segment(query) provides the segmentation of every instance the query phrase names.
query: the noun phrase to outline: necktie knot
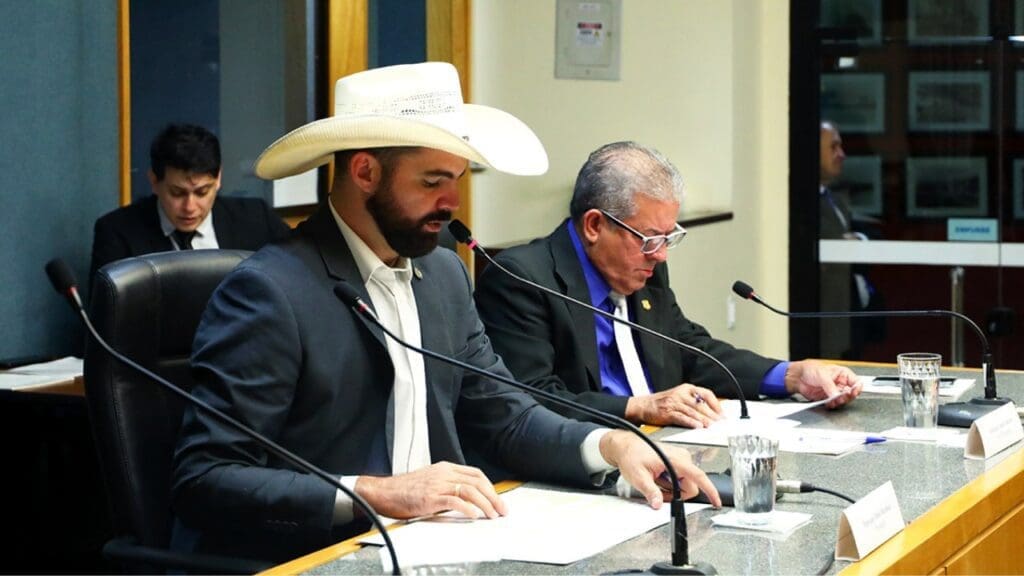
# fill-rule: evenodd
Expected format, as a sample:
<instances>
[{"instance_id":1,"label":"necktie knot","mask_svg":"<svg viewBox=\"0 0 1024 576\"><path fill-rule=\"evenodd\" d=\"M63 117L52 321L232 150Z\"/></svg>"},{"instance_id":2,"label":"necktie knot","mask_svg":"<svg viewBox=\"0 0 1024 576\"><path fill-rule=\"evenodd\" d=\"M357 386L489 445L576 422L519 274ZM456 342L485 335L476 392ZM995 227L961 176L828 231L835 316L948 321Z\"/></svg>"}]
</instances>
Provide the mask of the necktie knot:
<instances>
[{"instance_id":1,"label":"necktie knot","mask_svg":"<svg viewBox=\"0 0 1024 576\"><path fill-rule=\"evenodd\" d=\"M627 309L626 297L623 295L614 291L610 291L608 296L608 300L613 311L621 311L625 312Z\"/></svg>"},{"instance_id":2,"label":"necktie knot","mask_svg":"<svg viewBox=\"0 0 1024 576\"><path fill-rule=\"evenodd\" d=\"M190 250L193 248L192 241L196 233L195 231L187 232L179 230L175 230L172 234L179 249L182 250Z\"/></svg>"}]
</instances>

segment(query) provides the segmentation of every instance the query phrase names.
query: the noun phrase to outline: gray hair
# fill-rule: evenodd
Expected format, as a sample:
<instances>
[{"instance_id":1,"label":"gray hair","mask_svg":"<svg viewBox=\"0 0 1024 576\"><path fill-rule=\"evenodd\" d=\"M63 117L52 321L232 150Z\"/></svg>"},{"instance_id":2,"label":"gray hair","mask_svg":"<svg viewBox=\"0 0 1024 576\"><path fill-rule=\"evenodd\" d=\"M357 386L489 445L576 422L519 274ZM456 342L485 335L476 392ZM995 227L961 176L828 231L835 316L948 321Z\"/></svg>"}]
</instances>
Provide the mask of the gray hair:
<instances>
[{"instance_id":1,"label":"gray hair","mask_svg":"<svg viewBox=\"0 0 1024 576\"><path fill-rule=\"evenodd\" d=\"M631 141L623 141L605 145L591 153L577 177L570 206L570 216L574 222L579 222L585 212L592 209L603 210L621 219L632 217L636 211L635 194L641 194L655 200L681 202L684 189L684 182L676 167L664 156L656 150Z\"/></svg>"}]
</instances>

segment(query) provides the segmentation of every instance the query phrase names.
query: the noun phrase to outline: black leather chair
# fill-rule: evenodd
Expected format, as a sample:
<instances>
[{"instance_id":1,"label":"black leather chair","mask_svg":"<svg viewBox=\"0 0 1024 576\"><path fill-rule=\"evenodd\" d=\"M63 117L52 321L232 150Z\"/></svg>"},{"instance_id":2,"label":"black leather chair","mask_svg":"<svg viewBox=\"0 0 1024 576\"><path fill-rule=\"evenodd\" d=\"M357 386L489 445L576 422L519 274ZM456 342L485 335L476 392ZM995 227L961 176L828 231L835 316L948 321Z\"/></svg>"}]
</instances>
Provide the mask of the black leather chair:
<instances>
[{"instance_id":1,"label":"black leather chair","mask_svg":"<svg viewBox=\"0 0 1024 576\"><path fill-rule=\"evenodd\" d=\"M182 418L184 401L108 354L90 337L84 360L84 377L87 401L112 511L114 538L104 546L104 555L121 563L126 571L145 573L161 572L168 568L217 573L253 573L269 566L264 562L208 555L182 554L169 550L172 516L170 510L170 486L172 458ZM153 372L188 390L193 386L189 361L194 334L205 306L218 283L250 252L226 250L195 250L154 254L112 262L99 270L93 280L90 313L97 330L112 347Z\"/></svg>"}]
</instances>

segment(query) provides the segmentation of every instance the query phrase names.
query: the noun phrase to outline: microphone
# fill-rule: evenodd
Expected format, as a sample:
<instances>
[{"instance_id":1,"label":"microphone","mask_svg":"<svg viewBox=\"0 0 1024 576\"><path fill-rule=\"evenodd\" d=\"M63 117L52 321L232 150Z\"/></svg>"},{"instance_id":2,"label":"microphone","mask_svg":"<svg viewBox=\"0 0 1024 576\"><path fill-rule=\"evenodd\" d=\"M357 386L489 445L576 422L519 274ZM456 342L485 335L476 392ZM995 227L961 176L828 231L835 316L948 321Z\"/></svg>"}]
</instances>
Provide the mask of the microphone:
<instances>
[{"instance_id":1,"label":"microphone","mask_svg":"<svg viewBox=\"0 0 1024 576\"><path fill-rule=\"evenodd\" d=\"M978 336L983 347L982 362L984 397L976 397L967 402L957 402L944 404L939 407L938 424L957 427L969 427L973 421L1001 405L1010 402L1008 398L997 397L996 380L992 355L988 339L978 325L965 315L947 310L866 311L804 312L788 312L775 308L760 298L749 284L737 280L732 287L733 292L740 297L754 301L777 314L792 318L845 318L868 317L949 317L958 319L968 324Z\"/></svg>"},{"instance_id":2,"label":"microphone","mask_svg":"<svg viewBox=\"0 0 1024 576\"><path fill-rule=\"evenodd\" d=\"M470 249L484 258L492 265L517 281L577 306L584 308L620 324L624 324L634 330L654 337L701 356L711 361L728 376L735 389L740 405L741 419L749 419L747 404L744 393L734 374L720 361L712 355L701 349L673 338L623 318L618 317L611 313L517 275L493 259L471 236L469 229L459 220L455 219L450 222L449 230L458 241L467 245Z\"/></svg>"},{"instance_id":3,"label":"microphone","mask_svg":"<svg viewBox=\"0 0 1024 576\"><path fill-rule=\"evenodd\" d=\"M707 563L701 562L690 565L688 555L688 535L683 502L681 498L679 479L669 460L660 447L637 427L626 420L546 391L538 389L502 375L427 349L415 346L403 340L382 324L374 312L362 299L360 295L349 283L342 281L334 286L336 296L359 315L377 327L389 338L400 345L424 356L508 385L529 394L587 414L612 427L627 430L636 435L655 452L664 465L672 487L672 499L670 506L672 521L672 563L658 562L649 569L654 574L716 574L714 567Z\"/></svg>"},{"instance_id":4,"label":"microphone","mask_svg":"<svg viewBox=\"0 0 1024 576\"><path fill-rule=\"evenodd\" d=\"M401 574L394 546L388 533L379 517L373 509L363 498L340 482L340 480L218 409L195 397L183 389L135 362L114 349L97 332L82 304L73 271L61 258L55 258L46 263L45 270L55 290L66 298L74 311L79 315L92 337L110 355L123 364L141 373L180 398L215 418L222 423L242 433L270 452L294 465L300 469L315 476L349 496L364 512L371 520L375 528L381 533L390 554L394 575Z\"/></svg>"}]
</instances>

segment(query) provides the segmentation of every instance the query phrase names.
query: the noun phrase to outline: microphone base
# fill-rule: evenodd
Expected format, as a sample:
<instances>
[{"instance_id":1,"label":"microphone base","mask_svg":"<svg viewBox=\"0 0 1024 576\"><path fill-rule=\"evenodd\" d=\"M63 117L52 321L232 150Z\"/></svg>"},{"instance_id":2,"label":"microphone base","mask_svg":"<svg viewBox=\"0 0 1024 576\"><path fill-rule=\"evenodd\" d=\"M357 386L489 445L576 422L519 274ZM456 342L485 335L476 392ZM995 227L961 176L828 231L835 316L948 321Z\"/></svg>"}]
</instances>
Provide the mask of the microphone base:
<instances>
[{"instance_id":1,"label":"microphone base","mask_svg":"<svg viewBox=\"0 0 1024 576\"><path fill-rule=\"evenodd\" d=\"M988 398L982 397L975 397L970 400L971 404L981 405L996 406L1002 405L1011 402L1011 399L1003 397Z\"/></svg>"},{"instance_id":2,"label":"microphone base","mask_svg":"<svg viewBox=\"0 0 1024 576\"><path fill-rule=\"evenodd\" d=\"M678 566L674 565L669 562L658 562L651 566L650 571L652 574L663 575L713 575L718 574L716 570L711 564L703 562Z\"/></svg>"},{"instance_id":3,"label":"microphone base","mask_svg":"<svg viewBox=\"0 0 1024 576\"><path fill-rule=\"evenodd\" d=\"M1003 398L988 399L983 397L976 397L967 402L957 402L944 404L939 406L937 424L943 426L969 428L974 421L1011 400Z\"/></svg>"}]
</instances>

